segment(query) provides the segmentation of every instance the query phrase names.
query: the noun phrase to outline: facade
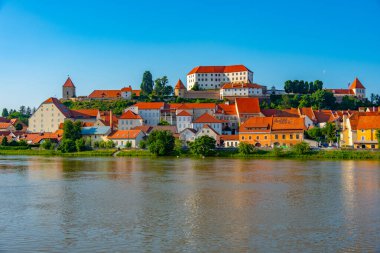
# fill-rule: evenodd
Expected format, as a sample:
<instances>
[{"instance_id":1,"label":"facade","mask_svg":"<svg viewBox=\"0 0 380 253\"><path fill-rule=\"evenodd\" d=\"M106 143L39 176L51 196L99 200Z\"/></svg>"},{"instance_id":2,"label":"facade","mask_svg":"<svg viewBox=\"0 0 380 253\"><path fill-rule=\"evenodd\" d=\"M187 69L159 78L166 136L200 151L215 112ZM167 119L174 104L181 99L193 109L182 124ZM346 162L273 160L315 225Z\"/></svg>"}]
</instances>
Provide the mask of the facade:
<instances>
[{"instance_id":1,"label":"facade","mask_svg":"<svg viewBox=\"0 0 380 253\"><path fill-rule=\"evenodd\" d=\"M160 123L161 115L161 110L164 110L165 106L165 102L139 102L132 106L126 109L126 110L130 110L136 114L140 115L140 116L143 120L143 124L146 125L156 126Z\"/></svg>"},{"instance_id":2,"label":"facade","mask_svg":"<svg viewBox=\"0 0 380 253\"><path fill-rule=\"evenodd\" d=\"M211 115L207 113L205 113L198 118L192 122L192 128L198 131L204 127L206 125L207 125L213 129L218 135L222 134L222 124L226 121L220 120Z\"/></svg>"},{"instance_id":3,"label":"facade","mask_svg":"<svg viewBox=\"0 0 380 253\"><path fill-rule=\"evenodd\" d=\"M234 65L230 66L200 66L196 67L189 72L187 76L187 90L191 90L196 83L198 84L200 89L210 90L214 89L218 89L225 83L236 83L240 82L251 83L253 82L253 72L243 65Z\"/></svg>"},{"instance_id":4,"label":"facade","mask_svg":"<svg viewBox=\"0 0 380 253\"><path fill-rule=\"evenodd\" d=\"M187 128L183 130L179 133L179 138L181 141L190 142L194 141L195 140L195 136L197 132L195 129L189 128Z\"/></svg>"},{"instance_id":5,"label":"facade","mask_svg":"<svg viewBox=\"0 0 380 253\"><path fill-rule=\"evenodd\" d=\"M192 115L188 112L185 109L178 114L177 115L177 120L176 118L178 132L182 132L184 129L189 128L191 127L192 119Z\"/></svg>"},{"instance_id":6,"label":"facade","mask_svg":"<svg viewBox=\"0 0 380 253\"><path fill-rule=\"evenodd\" d=\"M108 139L114 142L116 147L119 148L125 148L128 142L130 142L132 148L137 148L140 142L144 138L145 134L140 130L119 130L115 132L108 136Z\"/></svg>"},{"instance_id":7,"label":"facade","mask_svg":"<svg viewBox=\"0 0 380 253\"><path fill-rule=\"evenodd\" d=\"M221 136L220 137L220 143L223 147L228 148L238 148L240 142L239 141L239 135L223 135Z\"/></svg>"},{"instance_id":8,"label":"facade","mask_svg":"<svg viewBox=\"0 0 380 253\"><path fill-rule=\"evenodd\" d=\"M195 139L199 138L203 136L208 136L216 140L216 145L219 145L220 143L220 134L214 129L210 126L210 125L206 124L202 126L203 127L199 129L195 135Z\"/></svg>"},{"instance_id":9,"label":"facade","mask_svg":"<svg viewBox=\"0 0 380 253\"><path fill-rule=\"evenodd\" d=\"M94 127L96 126L92 127L85 127L81 128L81 133L83 138L90 138L91 140L91 142L92 146L95 142L100 141L105 141L107 140L107 136L111 133L111 128L108 126L100 126Z\"/></svg>"},{"instance_id":10,"label":"facade","mask_svg":"<svg viewBox=\"0 0 380 253\"><path fill-rule=\"evenodd\" d=\"M239 141L249 143L257 147L265 147L284 146L289 147L301 142L304 140L304 133L305 127L303 118L283 117L253 117L250 118L240 126L239 133Z\"/></svg>"},{"instance_id":11,"label":"facade","mask_svg":"<svg viewBox=\"0 0 380 253\"><path fill-rule=\"evenodd\" d=\"M137 126L142 126L143 124L143 119L137 114L129 110L128 110L121 115L118 120L118 129L121 130L128 130L132 129Z\"/></svg>"},{"instance_id":12,"label":"facade","mask_svg":"<svg viewBox=\"0 0 380 253\"><path fill-rule=\"evenodd\" d=\"M238 116L239 122L239 124L243 123L246 120L252 117L264 117L260 109L259 99L257 98L236 98L235 101L236 111Z\"/></svg>"},{"instance_id":13,"label":"facade","mask_svg":"<svg viewBox=\"0 0 380 253\"><path fill-rule=\"evenodd\" d=\"M16 128L10 123L0 123L0 132L12 132L16 131Z\"/></svg>"},{"instance_id":14,"label":"facade","mask_svg":"<svg viewBox=\"0 0 380 253\"><path fill-rule=\"evenodd\" d=\"M337 102L341 102L343 97L346 96L351 96L356 97L360 99L365 99L366 97L366 89L363 84L362 84L358 78L354 78L356 79L349 85L348 89L326 89L331 92L332 92L337 99Z\"/></svg>"},{"instance_id":15,"label":"facade","mask_svg":"<svg viewBox=\"0 0 380 253\"><path fill-rule=\"evenodd\" d=\"M263 96L264 94L264 87L260 85L256 84L248 83L226 83L221 87L220 92L220 99L228 98L233 97L233 98L240 97L256 97Z\"/></svg>"},{"instance_id":16,"label":"facade","mask_svg":"<svg viewBox=\"0 0 380 253\"><path fill-rule=\"evenodd\" d=\"M127 87L125 87L119 90L94 90L88 97L89 99L98 100L110 100L123 99L130 100L132 97L132 93L136 94L136 91L133 91L131 86Z\"/></svg>"},{"instance_id":17,"label":"facade","mask_svg":"<svg viewBox=\"0 0 380 253\"><path fill-rule=\"evenodd\" d=\"M71 99L76 97L76 88L70 77L68 77L68 78L64 84L62 88L62 98L65 100Z\"/></svg>"}]
</instances>

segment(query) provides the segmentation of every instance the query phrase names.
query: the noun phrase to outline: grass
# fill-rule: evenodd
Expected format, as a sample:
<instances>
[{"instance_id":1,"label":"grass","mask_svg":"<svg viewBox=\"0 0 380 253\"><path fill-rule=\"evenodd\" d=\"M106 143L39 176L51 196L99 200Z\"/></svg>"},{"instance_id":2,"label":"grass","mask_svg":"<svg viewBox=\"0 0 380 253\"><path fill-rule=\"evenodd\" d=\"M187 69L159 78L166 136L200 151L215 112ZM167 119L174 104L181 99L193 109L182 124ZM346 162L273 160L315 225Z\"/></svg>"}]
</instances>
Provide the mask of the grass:
<instances>
[{"instance_id":1,"label":"grass","mask_svg":"<svg viewBox=\"0 0 380 253\"><path fill-rule=\"evenodd\" d=\"M116 150L100 150L88 151L69 153L63 153L59 151L52 150L32 149L28 149L26 150L0 150L0 155L14 155L35 156L56 156L71 157L75 157L102 156L112 156L115 151Z\"/></svg>"}]
</instances>

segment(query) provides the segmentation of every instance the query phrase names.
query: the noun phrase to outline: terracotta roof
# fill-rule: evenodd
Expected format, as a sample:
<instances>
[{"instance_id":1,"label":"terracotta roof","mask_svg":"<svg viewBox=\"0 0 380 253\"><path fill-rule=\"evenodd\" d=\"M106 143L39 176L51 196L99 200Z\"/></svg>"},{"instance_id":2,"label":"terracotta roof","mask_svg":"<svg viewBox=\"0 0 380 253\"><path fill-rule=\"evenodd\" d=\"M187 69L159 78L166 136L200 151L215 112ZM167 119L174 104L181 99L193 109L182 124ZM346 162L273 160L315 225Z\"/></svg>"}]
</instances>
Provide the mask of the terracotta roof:
<instances>
[{"instance_id":1,"label":"terracotta roof","mask_svg":"<svg viewBox=\"0 0 380 253\"><path fill-rule=\"evenodd\" d=\"M119 130L113 133L109 136L108 135L108 139L134 139L143 131L139 130Z\"/></svg>"},{"instance_id":2,"label":"terracotta roof","mask_svg":"<svg viewBox=\"0 0 380 253\"><path fill-rule=\"evenodd\" d=\"M136 114L133 112L129 110L128 111L123 113L119 118L120 119L139 119L137 120L143 119L137 114Z\"/></svg>"},{"instance_id":3,"label":"terracotta roof","mask_svg":"<svg viewBox=\"0 0 380 253\"><path fill-rule=\"evenodd\" d=\"M59 141L62 137L63 136L57 133L58 132L54 133L47 132L45 133L34 133L25 135L24 139L29 142L33 143L34 144L40 143L42 140L46 140L47 139Z\"/></svg>"},{"instance_id":4,"label":"terracotta roof","mask_svg":"<svg viewBox=\"0 0 380 253\"><path fill-rule=\"evenodd\" d=\"M275 116L276 117L300 117L299 112L297 108L292 108L290 109L279 110L277 109L262 109L261 112L267 117Z\"/></svg>"},{"instance_id":5,"label":"terracotta roof","mask_svg":"<svg viewBox=\"0 0 380 253\"><path fill-rule=\"evenodd\" d=\"M177 113L177 116L193 116L191 114L184 110L185 111L181 111L178 115Z\"/></svg>"},{"instance_id":6,"label":"terracotta roof","mask_svg":"<svg viewBox=\"0 0 380 253\"><path fill-rule=\"evenodd\" d=\"M97 109L78 109L74 110L71 110L72 115L75 117L97 117L99 113L99 110Z\"/></svg>"},{"instance_id":7,"label":"terracotta roof","mask_svg":"<svg viewBox=\"0 0 380 253\"><path fill-rule=\"evenodd\" d=\"M235 104L228 105L226 104L220 104L216 105L218 106L220 110L217 112L220 113L227 115L237 115L236 111L236 107Z\"/></svg>"},{"instance_id":8,"label":"terracotta roof","mask_svg":"<svg viewBox=\"0 0 380 253\"><path fill-rule=\"evenodd\" d=\"M221 135L220 138L221 136L221 140L227 141L231 140L234 141L238 141L239 139L239 135Z\"/></svg>"},{"instance_id":9,"label":"terracotta roof","mask_svg":"<svg viewBox=\"0 0 380 253\"><path fill-rule=\"evenodd\" d=\"M272 117L252 117L245 121L239 128L239 132L270 132L271 127L272 123Z\"/></svg>"},{"instance_id":10,"label":"terracotta roof","mask_svg":"<svg viewBox=\"0 0 380 253\"><path fill-rule=\"evenodd\" d=\"M365 89L365 88L359 80L360 79L356 78L355 79L350 86L349 89Z\"/></svg>"},{"instance_id":11,"label":"terracotta roof","mask_svg":"<svg viewBox=\"0 0 380 253\"><path fill-rule=\"evenodd\" d=\"M144 125L142 126L137 126L132 129L133 130L140 130L144 132L145 134L149 134L153 129L153 127L148 125Z\"/></svg>"},{"instance_id":12,"label":"terracotta roof","mask_svg":"<svg viewBox=\"0 0 380 253\"><path fill-rule=\"evenodd\" d=\"M175 89L186 89L186 88L180 79L179 79L176 85L175 84Z\"/></svg>"},{"instance_id":13,"label":"terracotta roof","mask_svg":"<svg viewBox=\"0 0 380 253\"><path fill-rule=\"evenodd\" d=\"M64 87L74 87L75 89L75 86L72 81L70 77L69 76L63 86Z\"/></svg>"},{"instance_id":14,"label":"terracotta roof","mask_svg":"<svg viewBox=\"0 0 380 253\"><path fill-rule=\"evenodd\" d=\"M304 118L284 117L273 117L272 130L272 131L291 130L305 130Z\"/></svg>"},{"instance_id":15,"label":"terracotta roof","mask_svg":"<svg viewBox=\"0 0 380 253\"><path fill-rule=\"evenodd\" d=\"M164 108L165 104L164 102L140 102L138 103L137 103L133 106L137 106L139 109L140 110L158 110L162 108Z\"/></svg>"},{"instance_id":16,"label":"terracotta roof","mask_svg":"<svg viewBox=\"0 0 380 253\"><path fill-rule=\"evenodd\" d=\"M189 72L188 75L190 75L196 73L222 73L241 72L247 71L251 72L248 68L243 65L232 65L230 66L200 66L196 67Z\"/></svg>"},{"instance_id":17,"label":"terracotta roof","mask_svg":"<svg viewBox=\"0 0 380 253\"><path fill-rule=\"evenodd\" d=\"M135 96L139 97L141 93L141 90L132 90L132 94L135 94Z\"/></svg>"},{"instance_id":18,"label":"terracotta roof","mask_svg":"<svg viewBox=\"0 0 380 253\"><path fill-rule=\"evenodd\" d=\"M309 117L312 121L316 121L316 118L312 108L310 107L302 107L304 108L299 108L301 115L305 115Z\"/></svg>"},{"instance_id":19,"label":"terracotta roof","mask_svg":"<svg viewBox=\"0 0 380 253\"><path fill-rule=\"evenodd\" d=\"M0 123L0 129L6 129L10 127L11 126L13 125L10 123Z\"/></svg>"},{"instance_id":20,"label":"terracotta roof","mask_svg":"<svg viewBox=\"0 0 380 253\"><path fill-rule=\"evenodd\" d=\"M207 113L205 113L202 115L193 122L194 123L224 123L225 121L220 120L211 115Z\"/></svg>"},{"instance_id":21,"label":"terracotta roof","mask_svg":"<svg viewBox=\"0 0 380 253\"><path fill-rule=\"evenodd\" d=\"M120 90L123 92L132 92L132 90L131 86L127 87L124 87Z\"/></svg>"},{"instance_id":22,"label":"terracotta roof","mask_svg":"<svg viewBox=\"0 0 380 253\"><path fill-rule=\"evenodd\" d=\"M55 105L60 111L64 116L68 118L71 117L71 111L56 98L51 97L44 101L43 104L49 104L51 103Z\"/></svg>"},{"instance_id":23,"label":"terracotta roof","mask_svg":"<svg viewBox=\"0 0 380 253\"><path fill-rule=\"evenodd\" d=\"M377 115L373 116L360 116L358 120L357 127L358 130L375 129L380 129L380 115Z\"/></svg>"},{"instance_id":24,"label":"terracotta roof","mask_svg":"<svg viewBox=\"0 0 380 253\"><path fill-rule=\"evenodd\" d=\"M251 88L262 89L263 87L261 85L248 83L228 83L224 84L221 88L222 89L227 89L244 88Z\"/></svg>"},{"instance_id":25,"label":"terracotta roof","mask_svg":"<svg viewBox=\"0 0 380 253\"><path fill-rule=\"evenodd\" d=\"M174 134L178 132L177 127L175 126L168 125L166 126L153 126L151 131L159 130L160 131L168 131Z\"/></svg>"},{"instance_id":26,"label":"terracotta roof","mask_svg":"<svg viewBox=\"0 0 380 253\"><path fill-rule=\"evenodd\" d=\"M318 123L320 123L333 122L335 118L332 111L330 110L313 110L314 114L316 117Z\"/></svg>"},{"instance_id":27,"label":"terracotta roof","mask_svg":"<svg viewBox=\"0 0 380 253\"><path fill-rule=\"evenodd\" d=\"M354 94L353 90L349 89L325 89L328 91L332 92L333 94L342 95L354 95Z\"/></svg>"},{"instance_id":28,"label":"terracotta roof","mask_svg":"<svg viewBox=\"0 0 380 253\"><path fill-rule=\"evenodd\" d=\"M245 114L260 113L260 109L259 100L258 98L236 98L235 102L237 107L237 110L239 114Z\"/></svg>"},{"instance_id":29,"label":"terracotta roof","mask_svg":"<svg viewBox=\"0 0 380 253\"><path fill-rule=\"evenodd\" d=\"M121 96L121 90L95 90L87 97L92 98L120 98Z\"/></svg>"}]
</instances>

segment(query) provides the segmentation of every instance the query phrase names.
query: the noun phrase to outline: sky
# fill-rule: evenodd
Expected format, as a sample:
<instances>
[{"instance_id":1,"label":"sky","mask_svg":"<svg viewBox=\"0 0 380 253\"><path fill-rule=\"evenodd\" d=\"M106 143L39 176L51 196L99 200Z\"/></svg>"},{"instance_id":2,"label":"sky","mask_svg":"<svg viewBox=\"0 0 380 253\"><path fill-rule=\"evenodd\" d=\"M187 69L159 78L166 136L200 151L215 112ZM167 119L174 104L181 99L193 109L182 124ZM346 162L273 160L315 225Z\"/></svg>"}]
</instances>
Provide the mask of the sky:
<instances>
[{"instance_id":1,"label":"sky","mask_svg":"<svg viewBox=\"0 0 380 253\"><path fill-rule=\"evenodd\" d=\"M143 71L150 70L154 79L166 75L173 87L179 78L185 81L187 73L197 65L225 65L244 64L254 72L254 83L282 88L285 81L298 79L307 81L322 80L327 88L344 88L357 76L367 88L367 94L380 92L380 0L351 1L335 0L269 0L265 1L247 0L196 0L190 1L154 0L68 0L62 1L40 0L0 0L0 109L5 107L17 109L22 105L36 107L48 97L61 97L61 87L69 74L77 88L77 95L88 95L95 89L118 89L130 85L135 88L140 87Z\"/></svg>"}]
</instances>

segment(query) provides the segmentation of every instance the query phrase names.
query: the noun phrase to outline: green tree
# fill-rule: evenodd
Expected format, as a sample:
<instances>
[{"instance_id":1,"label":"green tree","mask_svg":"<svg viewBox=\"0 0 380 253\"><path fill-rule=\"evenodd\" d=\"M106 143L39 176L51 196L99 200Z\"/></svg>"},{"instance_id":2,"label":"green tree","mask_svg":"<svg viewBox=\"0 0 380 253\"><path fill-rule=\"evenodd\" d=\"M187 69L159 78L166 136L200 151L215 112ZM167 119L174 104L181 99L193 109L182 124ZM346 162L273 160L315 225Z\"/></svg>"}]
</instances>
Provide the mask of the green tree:
<instances>
[{"instance_id":1,"label":"green tree","mask_svg":"<svg viewBox=\"0 0 380 253\"><path fill-rule=\"evenodd\" d=\"M23 139L19 141L18 145L21 146L28 146L27 142Z\"/></svg>"},{"instance_id":2,"label":"green tree","mask_svg":"<svg viewBox=\"0 0 380 253\"><path fill-rule=\"evenodd\" d=\"M78 152L85 151L86 149L85 140L83 138L79 138L81 139L77 139L75 142L76 150Z\"/></svg>"},{"instance_id":3,"label":"green tree","mask_svg":"<svg viewBox=\"0 0 380 253\"><path fill-rule=\"evenodd\" d=\"M19 131L23 129L23 125L19 123L17 123L15 127L15 129Z\"/></svg>"},{"instance_id":4,"label":"green tree","mask_svg":"<svg viewBox=\"0 0 380 253\"><path fill-rule=\"evenodd\" d=\"M310 146L309 144L305 142L301 142L296 144L292 147L292 151L298 155L303 155L309 153L311 149L310 150Z\"/></svg>"},{"instance_id":5,"label":"green tree","mask_svg":"<svg viewBox=\"0 0 380 253\"><path fill-rule=\"evenodd\" d=\"M200 86L199 86L198 82L195 82L192 88L190 89L194 91L199 91L200 90Z\"/></svg>"},{"instance_id":6,"label":"green tree","mask_svg":"<svg viewBox=\"0 0 380 253\"><path fill-rule=\"evenodd\" d=\"M6 136L3 136L2 143L1 141L1 146L8 146L8 144L9 144Z\"/></svg>"},{"instance_id":7,"label":"green tree","mask_svg":"<svg viewBox=\"0 0 380 253\"><path fill-rule=\"evenodd\" d=\"M21 115L25 115L26 113L26 107L22 105L22 107L21 105L19 111Z\"/></svg>"},{"instance_id":8,"label":"green tree","mask_svg":"<svg viewBox=\"0 0 380 253\"><path fill-rule=\"evenodd\" d=\"M175 139L174 151L178 154L176 155L181 155L183 152L183 144L181 140L177 139Z\"/></svg>"},{"instance_id":9,"label":"green tree","mask_svg":"<svg viewBox=\"0 0 380 253\"><path fill-rule=\"evenodd\" d=\"M212 155L214 152L216 143L215 139L209 136L202 136L199 138L195 139L195 141L191 143L190 144L190 150L193 154L197 155L208 156Z\"/></svg>"},{"instance_id":10,"label":"green tree","mask_svg":"<svg viewBox=\"0 0 380 253\"><path fill-rule=\"evenodd\" d=\"M319 144L324 138L324 134L321 128L318 127L314 127L306 131L306 136L311 139L317 141Z\"/></svg>"},{"instance_id":11,"label":"green tree","mask_svg":"<svg viewBox=\"0 0 380 253\"><path fill-rule=\"evenodd\" d=\"M81 122L77 121L75 123L69 120L68 120L64 122L63 131L64 129L63 138L64 139L69 139L75 141L81 138Z\"/></svg>"},{"instance_id":12,"label":"green tree","mask_svg":"<svg viewBox=\"0 0 380 253\"><path fill-rule=\"evenodd\" d=\"M53 144L51 140L50 139L46 139L46 141L45 139L41 145L42 148L46 150L50 150L53 146Z\"/></svg>"},{"instance_id":13,"label":"green tree","mask_svg":"<svg viewBox=\"0 0 380 253\"><path fill-rule=\"evenodd\" d=\"M2 112L2 117L8 117L9 115L9 113L7 109L8 108L4 108Z\"/></svg>"},{"instance_id":14,"label":"green tree","mask_svg":"<svg viewBox=\"0 0 380 253\"><path fill-rule=\"evenodd\" d=\"M155 95L160 96L168 96L172 94L173 92L173 90L172 86L168 85L169 81L166 75L161 78L157 78L155 81L154 92Z\"/></svg>"},{"instance_id":15,"label":"green tree","mask_svg":"<svg viewBox=\"0 0 380 253\"><path fill-rule=\"evenodd\" d=\"M159 155L167 155L171 153L173 151L174 147L175 138L174 137L170 131L155 130L149 134L147 142L149 150L152 154Z\"/></svg>"},{"instance_id":16,"label":"green tree","mask_svg":"<svg viewBox=\"0 0 380 253\"><path fill-rule=\"evenodd\" d=\"M139 148L144 149L146 149L147 145L147 142L145 140L141 140L139 143Z\"/></svg>"},{"instance_id":17,"label":"green tree","mask_svg":"<svg viewBox=\"0 0 380 253\"><path fill-rule=\"evenodd\" d=\"M313 107L315 107L317 109L332 109L335 107L335 103L336 99L334 96L332 92L324 90L318 90L311 95L311 96Z\"/></svg>"},{"instance_id":18,"label":"green tree","mask_svg":"<svg viewBox=\"0 0 380 253\"><path fill-rule=\"evenodd\" d=\"M151 75L150 71L145 71L143 75L142 83L141 84L140 89L141 87L141 92L144 96L148 96L148 95L152 94L153 90L153 82L152 73Z\"/></svg>"},{"instance_id":19,"label":"green tree","mask_svg":"<svg viewBox=\"0 0 380 253\"><path fill-rule=\"evenodd\" d=\"M158 125L162 126L166 126L170 125L170 123L164 120L161 120Z\"/></svg>"},{"instance_id":20,"label":"green tree","mask_svg":"<svg viewBox=\"0 0 380 253\"><path fill-rule=\"evenodd\" d=\"M112 141L110 140L106 142L105 145L106 148L110 149L115 147L115 143Z\"/></svg>"},{"instance_id":21,"label":"green tree","mask_svg":"<svg viewBox=\"0 0 380 253\"><path fill-rule=\"evenodd\" d=\"M376 131L376 136L378 143L378 148L380 148L380 129L379 129L377 130Z\"/></svg>"},{"instance_id":22,"label":"green tree","mask_svg":"<svg viewBox=\"0 0 380 253\"><path fill-rule=\"evenodd\" d=\"M323 132L325 136L325 139L331 143L332 142L336 142L337 140L337 136L336 138L337 132L335 124L331 123L327 123L323 129Z\"/></svg>"},{"instance_id":23,"label":"green tree","mask_svg":"<svg viewBox=\"0 0 380 253\"><path fill-rule=\"evenodd\" d=\"M254 145L250 144L246 142L240 142L238 147L239 153L246 155L251 154L253 153L255 149Z\"/></svg>"},{"instance_id":24,"label":"green tree","mask_svg":"<svg viewBox=\"0 0 380 253\"><path fill-rule=\"evenodd\" d=\"M125 147L127 148L131 148L132 146L132 142L128 141L127 140Z\"/></svg>"},{"instance_id":25,"label":"green tree","mask_svg":"<svg viewBox=\"0 0 380 253\"><path fill-rule=\"evenodd\" d=\"M62 139L60 144L58 148L58 150L59 150L64 153L74 152L78 149L76 149L76 144L74 140L70 139Z\"/></svg>"}]
</instances>

